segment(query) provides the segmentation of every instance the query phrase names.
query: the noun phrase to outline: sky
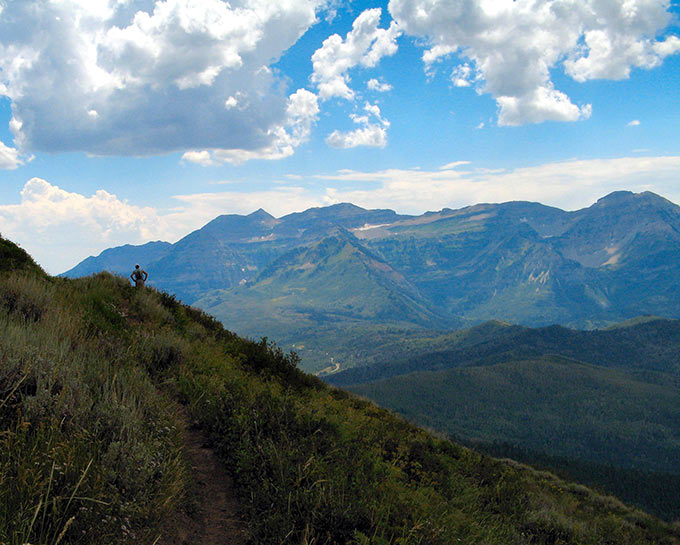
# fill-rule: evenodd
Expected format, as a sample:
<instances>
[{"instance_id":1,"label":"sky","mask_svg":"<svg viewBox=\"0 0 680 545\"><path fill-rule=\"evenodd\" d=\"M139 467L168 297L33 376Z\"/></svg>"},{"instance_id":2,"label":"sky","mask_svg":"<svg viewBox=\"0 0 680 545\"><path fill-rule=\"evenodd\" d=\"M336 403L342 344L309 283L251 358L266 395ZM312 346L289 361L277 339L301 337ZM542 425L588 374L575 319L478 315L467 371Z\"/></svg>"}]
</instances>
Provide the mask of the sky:
<instances>
[{"instance_id":1,"label":"sky","mask_svg":"<svg viewBox=\"0 0 680 545\"><path fill-rule=\"evenodd\" d=\"M652 191L680 204L680 2L671 0L230 0L0 0L0 234L24 247L50 273L57 274L110 247L159 240L174 242L221 214L247 214L261 208L276 216L341 202L411 214L488 202L534 201L568 210L584 208L614 190Z\"/></svg>"}]
</instances>

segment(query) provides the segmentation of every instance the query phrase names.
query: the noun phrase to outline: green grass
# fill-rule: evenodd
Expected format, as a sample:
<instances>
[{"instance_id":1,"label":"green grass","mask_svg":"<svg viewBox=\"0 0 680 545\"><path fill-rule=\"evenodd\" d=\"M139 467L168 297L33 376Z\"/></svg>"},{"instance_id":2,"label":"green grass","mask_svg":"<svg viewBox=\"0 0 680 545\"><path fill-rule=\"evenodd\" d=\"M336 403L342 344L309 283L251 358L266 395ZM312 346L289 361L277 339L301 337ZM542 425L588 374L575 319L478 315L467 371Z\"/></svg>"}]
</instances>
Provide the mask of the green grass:
<instances>
[{"instance_id":1,"label":"green grass","mask_svg":"<svg viewBox=\"0 0 680 545\"><path fill-rule=\"evenodd\" d=\"M152 289L135 290L126 280L105 274L72 281L16 272L0 278L0 544L157 543L164 522L186 504L190 477L183 457L178 402L204 428L235 481L254 544L450 545L619 544L679 544L679 530L618 501L515 463L499 461L427 433L386 410L329 387L298 369L296 355L284 353L272 343L247 341L223 329L213 318Z\"/></svg>"},{"instance_id":2,"label":"green grass","mask_svg":"<svg viewBox=\"0 0 680 545\"><path fill-rule=\"evenodd\" d=\"M105 276L69 282L19 272L0 278L0 488L0 544L111 543L151 543L158 535L158 524L184 500L189 475L182 458L181 423L176 416L177 404L159 392L140 363L139 357L153 340L134 333L126 318L139 319L153 315L155 300L137 301L124 320L122 307L135 299L124 281ZM119 334L128 342L121 344ZM114 300L121 306L114 309Z\"/></svg>"}]
</instances>

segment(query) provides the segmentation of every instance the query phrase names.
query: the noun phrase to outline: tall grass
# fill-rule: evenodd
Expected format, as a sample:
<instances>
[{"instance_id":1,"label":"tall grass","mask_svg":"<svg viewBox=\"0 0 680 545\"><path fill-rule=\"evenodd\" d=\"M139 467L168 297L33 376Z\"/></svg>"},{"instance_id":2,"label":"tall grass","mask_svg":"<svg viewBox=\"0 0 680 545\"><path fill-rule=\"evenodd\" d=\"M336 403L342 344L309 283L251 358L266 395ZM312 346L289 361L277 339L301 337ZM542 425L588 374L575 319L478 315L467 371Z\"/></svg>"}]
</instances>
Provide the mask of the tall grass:
<instances>
[{"instance_id":1,"label":"tall grass","mask_svg":"<svg viewBox=\"0 0 680 545\"><path fill-rule=\"evenodd\" d=\"M372 404L324 386L297 372L292 364L295 358L285 356L265 343L247 343L235 339L214 345L201 341L167 376L174 390L209 431L216 448L233 471L247 510L255 544L333 544L350 543L366 545L456 544L578 544L583 545L680 543L679 534L658 520L594 493L586 496L550 474L536 472L526 466L498 461L432 436Z\"/></svg>"},{"instance_id":2,"label":"tall grass","mask_svg":"<svg viewBox=\"0 0 680 545\"><path fill-rule=\"evenodd\" d=\"M106 282L88 281L81 285L33 276L14 275L0 278L0 486L0 544L111 543L152 543L157 536L159 521L182 500L188 477L181 456L181 424L175 415L177 406L160 394L139 362L139 353L149 351L145 338L125 345L105 327L113 321L95 305L82 307L82 300L101 301L104 308L117 300L116 290L122 287L109 279L108 293L96 293ZM157 304L146 309L158 321L161 305Z\"/></svg>"},{"instance_id":3,"label":"tall grass","mask_svg":"<svg viewBox=\"0 0 680 545\"><path fill-rule=\"evenodd\" d=\"M680 544L680 532L649 516L525 466L490 458L436 437L367 402L328 387L297 369L295 355L285 354L268 341L252 342L225 331L210 317L152 289L134 290L122 279L103 274L74 281L17 275L0 277L0 544L155 543L167 516L182 503L190 479L182 457L181 424L175 399L186 405L192 418L202 425L235 480L254 545L437 545Z\"/></svg>"}]
</instances>

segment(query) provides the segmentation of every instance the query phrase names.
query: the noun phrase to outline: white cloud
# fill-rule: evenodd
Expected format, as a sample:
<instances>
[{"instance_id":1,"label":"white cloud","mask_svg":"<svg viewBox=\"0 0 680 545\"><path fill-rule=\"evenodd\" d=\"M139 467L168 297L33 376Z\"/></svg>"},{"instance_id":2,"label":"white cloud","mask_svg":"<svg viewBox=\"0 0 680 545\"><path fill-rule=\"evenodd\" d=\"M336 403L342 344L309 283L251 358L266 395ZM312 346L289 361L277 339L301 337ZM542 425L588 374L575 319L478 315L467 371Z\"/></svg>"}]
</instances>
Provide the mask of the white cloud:
<instances>
[{"instance_id":1,"label":"white cloud","mask_svg":"<svg viewBox=\"0 0 680 545\"><path fill-rule=\"evenodd\" d=\"M641 124L639 120L631 120L628 124L627 122L627 126L639 126Z\"/></svg>"},{"instance_id":2,"label":"white cloud","mask_svg":"<svg viewBox=\"0 0 680 545\"><path fill-rule=\"evenodd\" d=\"M191 151L185 152L182 156L182 160L190 162L204 166L213 166L218 164L212 160L210 151L206 150L202 150L200 151Z\"/></svg>"},{"instance_id":3,"label":"white cloud","mask_svg":"<svg viewBox=\"0 0 680 545\"><path fill-rule=\"evenodd\" d=\"M88 196L66 191L38 178L30 179L21 192L21 204L0 206L0 234L23 245L50 273L58 273L70 268L89 255L96 255L106 248L127 243L139 244L158 239L172 242L200 227L220 214L231 213L246 214L263 207L276 217L318 206L349 202L368 208L391 208L399 212L417 214L446 207L457 208L482 202L534 201L571 210L587 206L614 190L652 191L680 204L680 156L667 156L565 161L511 170L491 170L476 168L466 161L451 162L434 171L393 169L369 172L346 170L315 176L316 184L295 185L296 176L289 176L289 183L275 188L252 192L234 191L174 196L181 206L168 212L132 205L101 189Z\"/></svg>"},{"instance_id":4,"label":"white cloud","mask_svg":"<svg viewBox=\"0 0 680 545\"><path fill-rule=\"evenodd\" d=\"M467 87L473 84L475 80L475 76L473 68L467 63L465 63L454 67L451 76L452 83L457 87Z\"/></svg>"},{"instance_id":5,"label":"white cloud","mask_svg":"<svg viewBox=\"0 0 680 545\"><path fill-rule=\"evenodd\" d=\"M569 210L588 206L601 197L615 190L652 191L680 204L680 188L677 183L680 173L680 156L663 157L628 157L609 159L565 161L509 170L462 169L464 162L454 162L435 171L393 169L371 172L343 171L333 175L318 176L327 182L326 198L327 202L350 202L368 208L392 208L400 212L419 214L428 210L438 210L444 207L456 208L483 202L503 202L519 200L535 201ZM358 184L364 185L367 189L355 189ZM351 182L351 189L343 186Z\"/></svg>"},{"instance_id":6,"label":"white cloud","mask_svg":"<svg viewBox=\"0 0 680 545\"><path fill-rule=\"evenodd\" d=\"M372 78L367 82L368 89L374 91L383 93L384 92L389 92L393 87L388 83L379 81L378 79Z\"/></svg>"},{"instance_id":7,"label":"white cloud","mask_svg":"<svg viewBox=\"0 0 680 545\"><path fill-rule=\"evenodd\" d=\"M236 107L238 104L238 100L233 96L229 96L229 97L225 102L225 106L228 110L229 109Z\"/></svg>"},{"instance_id":8,"label":"white cloud","mask_svg":"<svg viewBox=\"0 0 680 545\"><path fill-rule=\"evenodd\" d=\"M567 95L554 89L551 82L546 85L537 87L526 93L516 96L500 96L496 99L500 107L498 121L500 125L513 126L529 123L539 123L545 121L573 121L589 118L592 112L591 104L579 107L572 103Z\"/></svg>"},{"instance_id":9,"label":"white cloud","mask_svg":"<svg viewBox=\"0 0 680 545\"><path fill-rule=\"evenodd\" d=\"M361 127L352 131L344 132L338 130L334 131L327 137L326 141L329 146L336 148L352 148L361 146L376 147L385 147L387 144L387 129L390 125L389 121L382 118L379 107L375 104L371 104L367 102L364 106L365 115L350 114L350 117L355 124L361 125Z\"/></svg>"},{"instance_id":10,"label":"white cloud","mask_svg":"<svg viewBox=\"0 0 680 545\"><path fill-rule=\"evenodd\" d=\"M458 168L458 167L470 164L470 162L468 161L455 161L448 163L439 167L439 170L452 170Z\"/></svg>"},{"instance_id":11,"label":"white cloud","mask_svg":"<svg viewBox=\"0 0 680 545\"><path fill-rule=\"evenodd\" d=\"M294 154L294 149L307 140L319 113L318 98L315 94L305 89L299 89L288 98L285 117L282 124L273 126L269 131L270 135L270 144L253 150L235 148L229 149L217 149L185 152L182 159L206 166L225 163L238 164L254 159L269 160L281 159Z\"/></svg>"},{"instance_id":12,"label":"white cloud","mask_svg":"<svg viewBox=\"0 0 680 545\"><path fill-rule=\"evenodd\" d=\"M24 164L24 163L19 157L19 153L17 149L10 147L6 146L3 142L0 141L0 169L4 169L9 170L15 169Z\"/></svg>"},{"instance_id":13,"label":"white cloud","mask_svg":"<svg viewBox=\"0 0 680 545\"><path fill-rule=\"evenodd\" d=\"M342 148L347 149L361 146L385 148L387 141L387 136L385 128L379 125L373 124L368 124L365 126L356 130L347 132L335 131L328 136L326 140L329 146L336 148Z\"/></svg>"},{"instance_id":14,"label":"white cloud","mask_svg":"<svg viewBox=\"0 0 680 545\"><path fill-rule=\"evenodd\" d=\"M514 125L547 121L573 121L590 117L591 105L575 105L565 93L554 88L550 71L561 65L569 76L580 82L596 78L619 79L628 77L632 68L651 68L659 65L665 57L680 52L680 39L673 36L662 41L653 39L671 22L668 0L629 0L623 1L601 0L390 0L388 9L401 30L408 35L427 39L430 47L423 55L427 73L431 74L434 62L457 62L452 71L452 82L457 86L477 85L479 91L491 94L499 104L499 125Z\"/></svg>"},{"instance_id":15,"label":"white cloud","mask_svg":"<svg viewBox=\"0 0 680 545\"><path fill-rule=\"evenodd\" d=\"M386 29L378 28L382 11L379 7L365 10L357 17L352 26L352 30L348 32L344 40L337 34L333 34L324 41L321 48L317 49L312 56L313 70L311 81L318 87L320 99L325 100L335 96L350 100L354 100L355 92L349 87L350 79L348 73L350 69L358 65L369 68L375 67L384 56L390 56L397 52L396 40L401 33L394 22Z\"/></svg>"},{"instance_id":16,"label":"white cloud","mask_svg":"<svg viewBox=\"0 0 680 545\"><path fill-rule=\"evenodd\" d=\"M21 244L48 272L55 273L62 272L87 256L97 254L108 247L128 243L136 244L167 236L171 228L153 208L130 205L104 190L99 190L89 197L63 190L40 178L31 178L21 192L21 203L13 205L0 205L0 231L3 236Z\"/></svg>"},{"instance_id":17,"label":"white cloud","mask_svg":"<svg viewBox=\"0 0 680 545\"><path fill-rule=\"evenodd\" d=\"M143 155L197 149L246 150L254 155L275 145L280 137L279 127L286 124L288 100L278 77L268 68L316 21L316 11L325 0L289 0L285 2L246 0L231 3L221 0L51 0L26 0L6 3L0 15L0 66L3 76L2 93L12 99L14 141L18 149L56 152L79 150L95 154Z\"/></svg>"}]
</instances>

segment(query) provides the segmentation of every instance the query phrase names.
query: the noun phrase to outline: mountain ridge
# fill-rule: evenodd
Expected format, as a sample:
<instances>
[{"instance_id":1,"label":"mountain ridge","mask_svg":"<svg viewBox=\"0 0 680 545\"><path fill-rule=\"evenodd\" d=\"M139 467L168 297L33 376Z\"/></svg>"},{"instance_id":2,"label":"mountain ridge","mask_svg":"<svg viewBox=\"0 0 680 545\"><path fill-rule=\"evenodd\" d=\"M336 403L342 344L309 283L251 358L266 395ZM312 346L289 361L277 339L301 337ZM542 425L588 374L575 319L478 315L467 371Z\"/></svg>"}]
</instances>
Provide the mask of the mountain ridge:
<instances>
[{"instance_id":1,"label":"mountain ridge","mask_svg":"<svg viewBox=\"0 0 680 545\"><path fill-rule=\"evenodd\" d=\"M287 253L292 260L299 251L314 246L340 228L353 235L355 242L405 280L405 294L393 290L394 297L413 296L418 306L427 309L428 323L423 322L423 312L409 312L408 306L392 315L379 318L389 324L410 324L414 328L446 329L464 327L496 319L538 328L555 323L582 329L603 327L647 313L676 319L680 305L680 287L672 280L680 275L680 207L655 194L621 191L606 195L589 207L571 212L527 201L474 205L455 210L445 209L408 217L387 209L367 210L348 203L316 208L275 218L261 209L246 216L222 215L172 245L160 258L146 265L151 284L175 294L186 302L215 313L229 326L244 334L277 334L291 327L287 318L274 327L278 315L297 313L295 306L285 309L278 304L269 311L272 329L258 330L258 322L268 311L256 287L262 274ZM355 292L369 294L372 281L365 276L350 283L338 267L336 277L322 272L328 291L337 294L336 307ZM235 322L233 316L216 310L233 306L237 299L244 310ZM282 276L276 283L283 291L270 295L273 302L288 290ZM138 261L121 250L115 255L131 264ZM70 276L79 275L77 267L63 274ZM258 313L248 314L249 306L258 307ZM314 311L320 316L326 311L321 306Z\"/></svg>"}]
</instances>

